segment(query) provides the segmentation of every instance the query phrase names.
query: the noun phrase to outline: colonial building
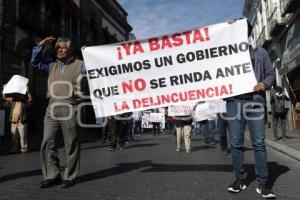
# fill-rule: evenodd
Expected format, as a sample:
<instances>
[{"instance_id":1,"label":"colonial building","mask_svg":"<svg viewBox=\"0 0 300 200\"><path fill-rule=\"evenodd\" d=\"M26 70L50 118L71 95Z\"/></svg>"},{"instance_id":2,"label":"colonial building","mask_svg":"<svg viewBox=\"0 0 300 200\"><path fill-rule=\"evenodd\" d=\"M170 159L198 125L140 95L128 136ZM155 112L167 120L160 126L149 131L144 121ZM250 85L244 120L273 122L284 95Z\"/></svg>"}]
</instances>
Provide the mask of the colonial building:
<instances>
[{"instance_id":1,"label":"colonial building","mask_svg":"<svg viewBox=\"0 0 300 200\"><path fill-rule=\"evenodd\" d=\"M285 91L289 94L291 100L287 106L289 109L288 115L289 123L289 129L293 129L300 130L300 0L245 0L243 15L246 16L253 26L254 28L251 37L254 46L260 46L266 49L268 52L272 61L276 74L276 84L283 87ZM270 108L268 105L268 109L270 112Z\"/></svg>"},{"instance_id":2,"label":"colonial building","mask_svg":"<svg viewBox=\"0 0 300 200\"><path fill-rule=\"evenodd\" d=\"M31 52L33 46L39 41L47 36L53 35L54 37L65 36L70 37L74 42L77 57L81 57L81 46L86 45L98 45L118 42L128 40L132 28L127 21L127 13L116 0L1 0L0 3L0 67L0 87L2 92L2 86L15 74L19 74L28 77L30 81L30 85L34 98L34 103L30 110L30 120L29 125L30 134L37 134L42 135L43 115L47 104L46 95L47 74L41 72L34 69L30 66ZM0 108L9 111L9 108L3 103L1 94L0 101ZM49 53L49 55L53 55L53 49L49 48L45 53Z\"/></svg>"}]
</instances>

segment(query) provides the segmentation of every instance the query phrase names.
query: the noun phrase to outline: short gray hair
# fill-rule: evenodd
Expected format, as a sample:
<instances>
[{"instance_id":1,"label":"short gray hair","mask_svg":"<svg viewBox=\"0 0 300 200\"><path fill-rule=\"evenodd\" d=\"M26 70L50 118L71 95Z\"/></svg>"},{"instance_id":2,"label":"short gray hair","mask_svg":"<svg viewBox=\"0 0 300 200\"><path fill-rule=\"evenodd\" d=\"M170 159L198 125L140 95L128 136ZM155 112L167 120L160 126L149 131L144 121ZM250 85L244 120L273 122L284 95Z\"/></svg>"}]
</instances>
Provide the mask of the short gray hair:
<instances>
[{"instance_id":1,"label":"short gray hair","mask_svg":"<svg viewBox=\"0 0 300 200\"><path fill-rule=\"evenodd\" d=\"M64 42L65 42L70 49L72 50L73 49L73 45L71 39L67 37L59 37L56 42L55 47L59 44L57 43Z\"/></svg>"}]
</instances>

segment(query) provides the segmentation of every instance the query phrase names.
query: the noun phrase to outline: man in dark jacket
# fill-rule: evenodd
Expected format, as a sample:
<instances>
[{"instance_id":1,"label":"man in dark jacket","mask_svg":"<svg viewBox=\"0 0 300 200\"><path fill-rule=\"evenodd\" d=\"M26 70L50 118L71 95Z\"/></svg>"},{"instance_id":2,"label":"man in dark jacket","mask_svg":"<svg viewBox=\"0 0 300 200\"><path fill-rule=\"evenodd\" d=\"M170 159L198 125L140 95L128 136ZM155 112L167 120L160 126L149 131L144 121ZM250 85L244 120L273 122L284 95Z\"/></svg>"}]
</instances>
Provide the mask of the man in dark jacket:
<instances>
[{"instance_id":1,"label":"man in dark jacket","mask_svg":"<svg viewBox=\"0 0 300 200\"><path fill-rule=\"evenodd\" d=\"M278 124L279 121L280 123L282 132L282 136L283 140L287 140L286 131L286 115L287 111L285 107L285 101L289 101L289 99L286 95L282 93L282 88L279 86L275 86L273 90L271 92L271 102L270 100L272 111L273 125L273 129L274 139L275 141L280 139L277 134Z\"/></svg>"},{"instance_id":2,"label":"man in dark jacket","mask_svg":"<svg viewBox=\"0 0 300 200\"><path fill-rule=\"evenodd\" d=\"M270 89L273 84L275 79L275 75L273 67L267 52L262 48L253 49L250 45L250 55L255 75L258 83L254 87L253 92L236 96L227 100L227 106L228 122L230 134L231 149L232 155L233 169L236 179L233 184L226 189L230 192L237 193L247 188L244 179L245 173L243 167L244 158L243 157L244 152L243 150L245 126L247 124L249 128L252 145L254 150L256 179L258 184L256 192L260 194L265 198L275 198L275 194L269 189L267 184L268 180L268 176L267 155L265 141L264 107L265 103L264 95L266 90ZM252 30L250 23L248 23L248 37ZM236 21L231 19L228 23L233 23Z\"/></svg>"}]
</instances>

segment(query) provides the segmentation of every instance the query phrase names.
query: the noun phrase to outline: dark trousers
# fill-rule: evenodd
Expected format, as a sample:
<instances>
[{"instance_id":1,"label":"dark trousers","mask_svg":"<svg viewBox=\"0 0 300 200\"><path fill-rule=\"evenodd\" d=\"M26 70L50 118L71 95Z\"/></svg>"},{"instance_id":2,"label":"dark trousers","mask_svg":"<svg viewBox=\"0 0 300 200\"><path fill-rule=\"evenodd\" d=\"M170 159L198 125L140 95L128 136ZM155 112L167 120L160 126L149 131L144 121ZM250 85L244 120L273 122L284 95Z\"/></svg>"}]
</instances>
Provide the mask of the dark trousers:
<instances>
[{"instance_id":1,"label":"dark trousers","mask_svg":"<svg viewBox=\"0 0 300 200\"><path fill-rule=\"evenodd\" d=\"M153 128L153 132L154 136L155 134L159 135L160 133L160 123L158 122L152 122Z\"/></svg>"},{"instance_id":2,"label":"dark trousers","mask_svg":"<svg viewBox=\"0 0 300 200\"><path fill-rule=\"evenodd\" d=\"M229 128L228 127L228 122L220 116L218 116L218 122L217 127L219 128L217 128L219 136L220 143L220 147L222 151L227 150L228 146L227 141L227 132Z\"/></svg>"},{"instance_id":3,"label":"dark trousers","mask_svg":"<svg viewBox=\"0 0 300 200\"><path fill-rule=\"evenodd\" d=\"M111 126L111 142L110 144L112 148L116 148L117 145L119 145L119 147L124 147L125 139L125 133L127 125L127 121L125 120L118 120L112 119Z\"/></svg>"},{"instance_id":4,"label":"dark trousers","mask_svg":"<svg viewBox=\"0 0 300 200\"><path fill-rule=\"evenodd\" d=\"M273 117L274 117L273 120L273 129L274 137L277 138L278 136L277 132L279 120L281 124L282 136L284 138L286 138L286 114L277 114L275 113Z\"/></svg>"},{"instance_id":5,"label":"dark trousers","mask_svg":"<svg viewBox=\"0 0 300 200\"><path fill-rule=\"evenodd\" d=\"M143 121L139 120L137 121L135 121L134 130L134 134L139 135L140 135L142 130L141 123Z\"/></svg>"},{"instance_id":6,"label":"dark trousers","mask_svg":"<svg viewBox=\"0 0 300 200\"><path fill-rule=\"evenodd\" d=\"M128 120L126 128L126 140L128 141L132 141L134 140L134 136L133 123L134 123L133 119L129 119L131 120Z\"/></svg>"},{"instance_id":7,"label":"dark trousers","mask_svg":"<svg viewBox=\"0 0 300 200\"><path fill-rule=\"evenodd\" d=\"M103 142L107 142L105 141L107 140L111 141L111 128L112 120L109 120L108 118L107 123L104 127L101 128L102 133L102 137L101 135Z\"/></svg>"}]
</instances>

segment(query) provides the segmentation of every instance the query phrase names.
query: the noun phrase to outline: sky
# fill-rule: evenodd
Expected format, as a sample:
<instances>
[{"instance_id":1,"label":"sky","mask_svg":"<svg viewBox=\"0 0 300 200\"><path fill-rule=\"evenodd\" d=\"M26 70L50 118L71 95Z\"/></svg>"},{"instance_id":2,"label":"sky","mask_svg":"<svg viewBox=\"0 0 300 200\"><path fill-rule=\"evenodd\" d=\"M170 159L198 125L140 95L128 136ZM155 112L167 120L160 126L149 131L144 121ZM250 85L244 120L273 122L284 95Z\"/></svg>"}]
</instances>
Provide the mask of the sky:
<instances>
[{"instance_id":1,"label":"sky","mask_svg":"<svg viewBox=\"0 0 300 200\"><path fill-rule=\"evenodd\" d=\"M238 18L242 18L242 11L244 3L244 0L118 0L121 6L125 9L128 14L128 23L134 28L132 32L136 35L137 39L149 38L149 37L162 35L204 26L223 22L227 19Z\"/></svg>"}]
</instances>

